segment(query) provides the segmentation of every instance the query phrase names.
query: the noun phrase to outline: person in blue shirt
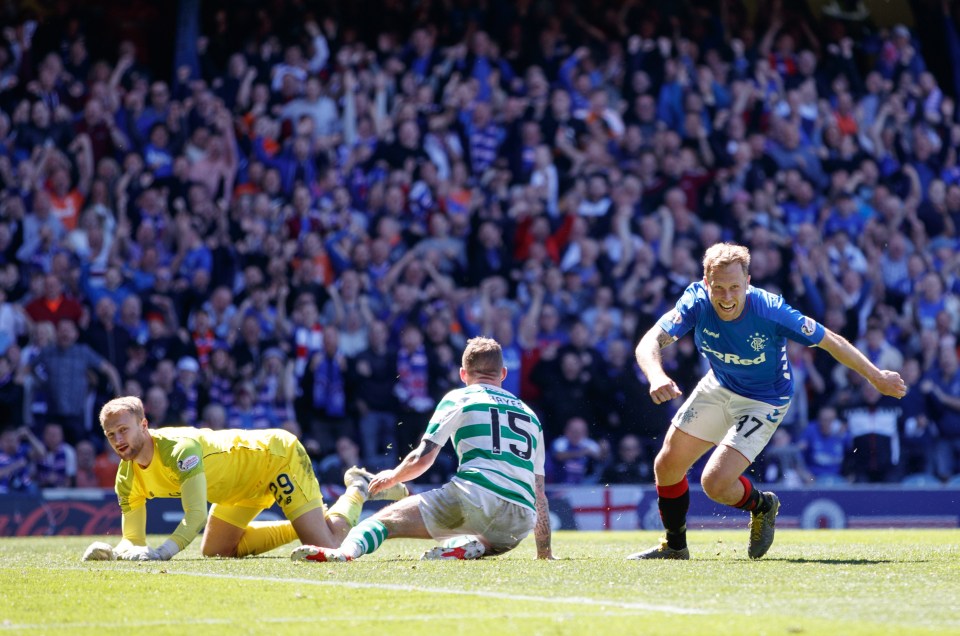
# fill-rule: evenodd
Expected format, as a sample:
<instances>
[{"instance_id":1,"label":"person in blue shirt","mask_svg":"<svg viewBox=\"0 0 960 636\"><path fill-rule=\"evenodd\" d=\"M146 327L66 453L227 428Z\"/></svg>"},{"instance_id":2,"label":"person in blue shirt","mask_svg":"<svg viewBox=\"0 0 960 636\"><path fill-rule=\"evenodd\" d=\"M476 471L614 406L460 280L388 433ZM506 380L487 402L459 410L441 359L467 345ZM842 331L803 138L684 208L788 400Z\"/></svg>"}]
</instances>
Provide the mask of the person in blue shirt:
<instances>
[{"instance_id":1,"label":"person in blue shirt","mask_svg":"<svg viewBox=\"0 0 960 636\"><path fill-rule=\"evenodd\" d=\"M838 417L836 409L828 405L820 408L816 420L810 422L803 432L798 444L804 455L806 467L817 480L835 478L840 478L845 456L851 444L851 439L845 424Z\"/></svg>"},{"instance_id":2,"label":"person in blue shirt","mask_svg":"<svg viewBox=\"0 0 960 636\"><path fill-rule=\"evenodd\" d=\"M690 502L686 473L698 459L715 446L700 480L704 491L712 500L751 512L748 554L753 559L762 557L772 545L779 500L773 492L760 492L743 474L771 438L789 408L794 389L792 372L786 352L787 339L826 350L839 362L860 374L882 394L902 399L907 390L899 373L880 369L842 337L784 303L783 298L750 285L750 253L746 247L727 243L711 245L703 257L704 279L690 284L676 304L642 337L636 349L637 362L650 382L649 394L657 405L681 396L680 388L664 371L660 350L692 330L697 348L708 361L711 368L676 413L654 465L659 510L667 535L659 546L628 556L632 559L690 559L686 541L686 517Z\"/></svg>"}]
</instances>

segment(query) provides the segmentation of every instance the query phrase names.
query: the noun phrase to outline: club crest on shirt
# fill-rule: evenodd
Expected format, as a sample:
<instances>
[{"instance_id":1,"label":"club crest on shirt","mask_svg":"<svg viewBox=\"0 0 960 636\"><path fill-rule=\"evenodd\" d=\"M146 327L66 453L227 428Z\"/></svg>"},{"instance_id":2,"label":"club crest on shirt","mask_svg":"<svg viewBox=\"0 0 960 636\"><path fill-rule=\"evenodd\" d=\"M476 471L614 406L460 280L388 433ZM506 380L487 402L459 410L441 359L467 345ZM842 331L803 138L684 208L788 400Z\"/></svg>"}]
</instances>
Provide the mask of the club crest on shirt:
<instances>
[{"instance_id":1,"label":"club crest on shirt","mask_svg":"<svg viewBox=\"0 0 960 636\"><path fill-rule=\"evenodd\" d=\"M815 321L811 318L807 317L804 317L803 322L801 326L801 332L808 337L813 335L815 331L816 325Z\"/></svg>"},{"instance_id":2,"label":"club crest on shirt","mask_svg":"<svg viewBox=\"0 0 960 636\"><path fill-rule=\"evenodd\" d=\"M754 351L759 352L766 348L768 338L766 335L759 333L755 333L748 337L748 342L750 346Z\"/></svg>"},{"instance_id":3,"label":"club crest on shirt","mask_svg":"<svg viewBox=\"0 0 960 636\"><path fill-rule=\"evenodd\" d=\"M197 466L200 462L200 457L193 455L185 458L181 460L177 461L177 466L181 472L187 472L191 470Z\"/></svg>"}]
</instances>

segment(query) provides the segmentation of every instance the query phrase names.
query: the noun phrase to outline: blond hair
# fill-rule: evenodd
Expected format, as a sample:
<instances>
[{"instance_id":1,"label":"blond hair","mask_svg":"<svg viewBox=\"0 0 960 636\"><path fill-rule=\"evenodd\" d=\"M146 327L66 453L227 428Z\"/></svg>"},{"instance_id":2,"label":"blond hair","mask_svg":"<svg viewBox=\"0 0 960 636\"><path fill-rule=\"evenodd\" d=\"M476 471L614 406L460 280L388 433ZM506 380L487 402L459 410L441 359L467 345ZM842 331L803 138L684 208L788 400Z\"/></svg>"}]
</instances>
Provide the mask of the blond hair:
<instances>
[{"instance_id":1,"label":"blond hair","mask_svg":"<svg viewBox=\"0 0 960 636\"><path fill-rule=\"evenodd\" d=\"M503 356L501 346L495 339L479 336L468 340L462 356L462 368L471 375L478 375L499 377L503 368Z\"/></svg>"},{"instance_id":2,"label":"blond hair","mask_svg":"<svg viewBox=\"0 0 960 636\"><path fill-rule=\"evenodd\" d=\"M749 248L731 243L719 243L713 245L706 250L703 259L703 269L706 280L710 283L716 271L732 264L739 264L743 271L744 275L748 275L751 258Z\"/></svg>"},{"instance_id":3,"label":"blond hair","mask_svg":"<svg viewBox=\"0 0 960 636\"><path fill-rule=\"evenodd\" d=\"M99 420L102 428L109 419L125 413L129 413L133 414L138 425L145 417L143 404L140 398L135 396L124 396L108 401L102 408L99 415Z\"/></svg>"}]
</instances>

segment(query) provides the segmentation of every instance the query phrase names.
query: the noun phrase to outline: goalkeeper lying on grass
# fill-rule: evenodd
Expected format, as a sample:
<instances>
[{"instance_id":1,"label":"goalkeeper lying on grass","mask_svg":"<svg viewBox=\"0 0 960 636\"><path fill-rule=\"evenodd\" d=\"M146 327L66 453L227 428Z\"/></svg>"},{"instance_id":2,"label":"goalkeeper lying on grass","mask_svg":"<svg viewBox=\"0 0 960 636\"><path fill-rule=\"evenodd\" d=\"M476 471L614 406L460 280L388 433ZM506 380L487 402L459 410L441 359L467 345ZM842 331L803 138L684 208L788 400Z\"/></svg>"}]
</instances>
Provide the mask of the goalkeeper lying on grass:
<instances>
[{"instance_id":1,"label":"goalkeeper lying on grass","mask_svg":"<svg viewBox=\"0 0 960 636\"><path fill-rule=\"evenodd\" d=\"M201 545L203 556L239 557L263 553L297 539L306 544L336 548L358 520L363 503L368 499L367 487L372 476L360 468L352 468L345 474L346 492L327 511L308 455L298 440L287 431L272 429L255 431L198 429L187 427L149 429L140 398L123 396L107 403L100 412L100 422L108 441L122 460L116 478L116 490L122 512L122 539L116 547L97 541L85 551L84 560L167 560L190 544L206 522ZM155 549L146 545L146 499L157 497L181 498L185 516L168 540ZM252 519L275 502L281 507L288 521L257 522ZM394 500L407 496L407 489L402 484L377 494L376 498ZM207 516L207 501L213 504Z\"/></svg>"}]
</instances>

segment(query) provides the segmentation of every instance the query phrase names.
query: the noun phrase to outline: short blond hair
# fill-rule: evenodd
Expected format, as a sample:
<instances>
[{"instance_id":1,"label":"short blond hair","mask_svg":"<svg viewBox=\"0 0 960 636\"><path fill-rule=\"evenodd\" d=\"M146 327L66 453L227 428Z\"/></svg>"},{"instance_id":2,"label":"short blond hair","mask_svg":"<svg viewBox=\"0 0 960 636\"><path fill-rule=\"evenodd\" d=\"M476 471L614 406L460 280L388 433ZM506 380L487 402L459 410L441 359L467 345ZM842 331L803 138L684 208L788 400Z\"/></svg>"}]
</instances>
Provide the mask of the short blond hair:
<instances>
[{"instance_id":1,"label":"short blond hair","mask_svg":"<svg viewBox=\"0 0 960 636\"><path fill-rule=\"evenodd\" d=\"M492 338L478 336L468 340L462 356L462 366L466 372L472 375L499 376L503 368L503 357L501 345Z\"/></svg>"},{"instance_id":2,"label":"short blond hair","mask_svg":"<svg viewBox=\"0 0 960 636\"><path fill-rule=\"evenodd\" d=\"M139 397L133 396L124 396L108 401L102 408L99 415L99 420L102 428L108 420L124 413L130 413L134 415L138 424L143 420L145 416L143 403Z\"/></svg>"},{"instance_id":3,"label":"short blond hair","mask_svg":"<svg viewBox=\"0 0 960 636\"><path fill-rule=\"evenodd\" d=\"M749 269L751 258L748 248L743 246L731 243L719 243L713 245L706 250L703 259L704 276L709 283L718 270L735 263L740 265L745 276L749 274Z\"/></svg>"}]
</instances>

